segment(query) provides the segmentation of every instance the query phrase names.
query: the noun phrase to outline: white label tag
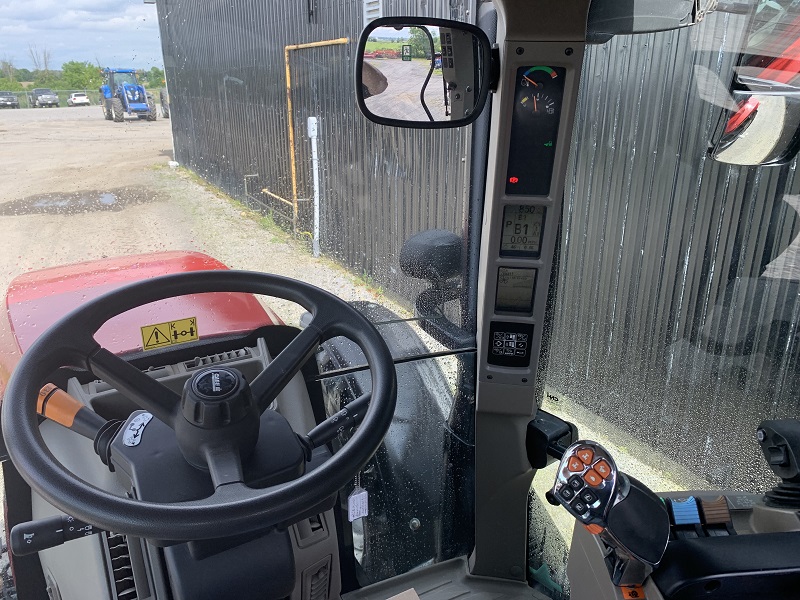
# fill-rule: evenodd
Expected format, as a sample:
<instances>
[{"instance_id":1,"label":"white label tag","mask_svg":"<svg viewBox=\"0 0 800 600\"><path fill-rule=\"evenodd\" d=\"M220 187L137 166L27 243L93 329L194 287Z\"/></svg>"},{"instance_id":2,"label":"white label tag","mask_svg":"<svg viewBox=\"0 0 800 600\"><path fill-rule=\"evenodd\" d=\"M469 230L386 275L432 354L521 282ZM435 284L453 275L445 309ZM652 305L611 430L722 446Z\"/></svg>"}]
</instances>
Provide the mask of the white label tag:
<instances>
[{"instance_id":1,"label":"white label tag","mask_svg":"<svg viewBox=\"0 0 800 600\"><path fill-rule=\"evenodd\" d=\"M356 487L348 498L348 503L349 521L352 522L357 519L368 516L368 493L364 488Z\"/></svg>"}]
</instances>

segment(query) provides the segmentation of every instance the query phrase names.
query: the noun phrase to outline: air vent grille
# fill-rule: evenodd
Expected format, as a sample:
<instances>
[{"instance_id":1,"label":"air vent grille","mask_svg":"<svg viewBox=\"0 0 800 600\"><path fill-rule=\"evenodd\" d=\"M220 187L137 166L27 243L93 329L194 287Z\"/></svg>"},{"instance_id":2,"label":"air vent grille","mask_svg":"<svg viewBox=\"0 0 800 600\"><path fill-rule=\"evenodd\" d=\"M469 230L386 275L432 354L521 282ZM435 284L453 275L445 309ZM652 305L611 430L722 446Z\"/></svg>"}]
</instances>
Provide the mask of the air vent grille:
<instances>
[{"instance_id":1,"label":"air vent grille","mask_svg":"<svg viewBox=\"0 0 800 600\"><path fill-rule=\"evenodd\" d=\"M217 364L244 358L248 358L252 356L251 350L248 348L244 348L238 350L230 351L204 357L197 357L184 363L187 370L191 370L206 366L213 364Z\"/></svg>"},{"instance_id":2,"label":"air vent grille","mask_svg":"<svg viewBox=\"0 0 800 600\"><path fill-rule=\"evenodd\" d=\"M302 600L327 600L329 595L331 555L320 561L303 571L303 587Z\"/></svg>"},{"instance_id":3,"label":"air vent grille","mask_svg":"<svg viewBox=\"0 0 800 600\"><path fill-rule=\"evenodd\" d=\"M133 571L127 539L125 535L106 532L106 538L110 568L113 580L115 597L118 600L138 600L138 596L135 585Z\"/></svg>"}]
</instances>

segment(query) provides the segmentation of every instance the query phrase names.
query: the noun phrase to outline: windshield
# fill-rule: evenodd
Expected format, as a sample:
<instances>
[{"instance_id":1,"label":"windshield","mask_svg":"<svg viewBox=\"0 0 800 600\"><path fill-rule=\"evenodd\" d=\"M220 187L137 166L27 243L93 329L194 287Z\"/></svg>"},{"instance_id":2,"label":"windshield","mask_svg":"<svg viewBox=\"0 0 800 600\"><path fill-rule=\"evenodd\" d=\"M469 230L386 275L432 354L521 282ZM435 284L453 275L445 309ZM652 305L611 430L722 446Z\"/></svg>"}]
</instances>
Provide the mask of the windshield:
<instances>
[{"instance_id":1,"label":"windshield","mask_svg":"<svg viewBox=\"0 0 800 600\"><path fill-rule=\"evenodd\" d=\"M369 490L371 516L352 523L338 514L349 557L350 589L467 553L473 544L472 493L478 301L486 295L478 274L486 156L472 143L475 125L451 130L394 129L370 123L357 111L353 80L356 40L366 23L367 3L247 2L126 1L117 8L64 0L41 22L41 10L7 2L11 26L0 41L1 85L20 97L23 109L4 112L0 142L8 151L0 165L0 291L7 298L0 332L0 394L20 354L70 309L112 288L172 272L228 268L277 274L316 285L351 303L372 322L391 350L398 377L398 410L384 447L341 492L343 507L356 487ZM540 407L578 425L581 437L595 439L617 453L621 467L657 490L720 489L764 490L774 483L753 436L759 421L800 413L800 261L796 239L800 229L800 180L796 175L797 106L770 93L800 87L796 55L800 10L795 2L764 2L751 10L711 13L697 26L668 32L621 36L588 48L581 79L562 214L546 216L560 224L540 366ZM98 341L129 360L157 356L173 369L181 343L240 336L257 325L288 325L294 334L309 323L306 309L286 300L260 296L248 310L209 308L201 321L197 298L169 317L151 306L98 332ZM558 598L568 592L565 568L573 520L546 507L543 494L553 483L553 467L537 473L530 497L528 581ZM322 343L301 375L317 422L371 389L363 353L344 335ZM368 43L367 65L391 72L414 41L379 35ZM473 2L428 0L425 16L475 22ZM408 55L421 79L443 68L438 37L432 55ZM116 92L115 85L137 82L135 73L102 73L105 67L135 69L147 91L146 103ZM405 108L385 94L370 100L392 115ZM447 96L440 83L426 92L443 112ZM407 2L386 0L384 14L407 13ZM243 348L227 346L212 355L227 360ZM63 98L41 103L29 95L54 93ZM165 335L159 326L179 320L184 326ZM83 106L66 106L68 96L90 98ZM338 451L349 435L343 431L331 448Z\"/></svg>"},{"instance_id":2,"label":"windshield","mask_svg":"<svg viewBox=\"0 0 800 600\"><path fill-rule=\"evenodd\" d=\"M0 132L2 144L13 144L16 151L0 164L1 288L9 299L13 330L0 330L3 344L27 350L41 331L81 300L123 283L190 268L234 268L287 276L324 288L361 310L376 326L397 361L398 415L382 452L362 470L360 486L368 490L374 525L344 524L362 584L467 551L471 519L465 509L451 510L451 523L438 516L442 504L464 503L447 482L447 449L457 440L469 451L473 391L459 386L474 369L474 271L468 271L463 235L469 224L468 129L433 134L418 149L399 152L397 132L372 126L355 111L351 47L363 24L358 18L337 19L336 37L316 47L291 50L285 63L284 46L305 40L318 41L302 18L285 28L273 2L257 17L232 5L224 7L226 57L193 35L196 16L211 28L214 10L183 2L147 4L129 2L122 13L90 15L96 26L108 32L107 44L77 44L76 25L65 25L38 54L49 54L49 67L19 55L14 65L15 79L51 80L55 90L97 90L103 84L96 63L138 70L148 90L163 89L144 105L115 92L114 86L137 81L134 72L109 74L110 94L93 96L91 107L16 111ZM343 337L323 344L304 380L320 397L316 417L332 414L371 387L362 352ZM230 314L227 331L218 313L200 314L193 307L173 318L197 318L200 340L240 331L258 318L301 328L306 310L286 300L259 297L265 315ZM144 312L138 319L98 332L98 341L124 355L163 351L162 318ZM401 258L405 242L417 233L439 231L433 245L453 248L445 280L406 268ZM33 26L35 13L18 10L21 23ZM125 13L136 23L132 32L118 24ZM415 143L415 132L404 132L401 145ZM67 5L52 18L72 19ZM37 236L49 237L47 245L34 242ZM36 321L25 317L35 304ZM355 485L352 481L342 492L346 498ZM287 95L286 68L293 82ZM392 486L381 475L393 474Z\"/></svg>"},{"instance_id":3,"label":"windshield","mask_svg":"<svg viewBox=\"0 0 800 600\"><path fill-rule=\"evenodd\" d=\"M113 73L110 77L112 84L115 86L126 84L135 85L137 84L136 77L134 73L118 73Z\"/></svg>"}]
</instances>

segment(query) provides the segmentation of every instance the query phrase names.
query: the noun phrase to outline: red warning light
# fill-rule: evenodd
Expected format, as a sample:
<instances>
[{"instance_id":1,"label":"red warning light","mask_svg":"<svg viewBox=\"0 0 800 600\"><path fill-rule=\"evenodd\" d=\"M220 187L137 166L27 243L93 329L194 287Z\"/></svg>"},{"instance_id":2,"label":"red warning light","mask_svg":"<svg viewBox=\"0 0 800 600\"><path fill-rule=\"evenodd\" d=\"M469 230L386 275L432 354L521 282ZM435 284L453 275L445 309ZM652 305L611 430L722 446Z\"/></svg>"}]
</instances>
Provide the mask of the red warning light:
<instances>
[{"instance_id":1,"label":"red warning light","mask_svg":"<svg viewBox=\"0 0 800 600\"><path fill-rule=\"evenodd\" d=\"M511 184L515 184L519 182L519 178L517 177L513 177L513 176L509 178L509 181Z\"/></svg>"}]
</instances>

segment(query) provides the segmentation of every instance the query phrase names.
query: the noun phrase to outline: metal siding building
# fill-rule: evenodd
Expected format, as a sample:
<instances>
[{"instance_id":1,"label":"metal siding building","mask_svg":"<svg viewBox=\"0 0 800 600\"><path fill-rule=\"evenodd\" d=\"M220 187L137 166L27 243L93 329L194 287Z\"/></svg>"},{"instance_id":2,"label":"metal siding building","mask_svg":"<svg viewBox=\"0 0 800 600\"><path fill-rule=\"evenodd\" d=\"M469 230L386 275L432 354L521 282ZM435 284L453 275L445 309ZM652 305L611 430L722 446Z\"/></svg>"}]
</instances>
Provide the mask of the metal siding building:
<instances>
[{"instance_id":1,"label":"metal siding building","mask_svg":"<svg viewBox=\"0 0 800 600\"><path fill-rule=\"evenodd\" d=\"M363 3L359 0L245 0L229 3L206 0L188 3L177 0L159 0L158 7L166 71L170 91L176 159L233 197L273 209L277 221L291 219L292 208L277 198L292 201L292 153L295 159L300 233L312 230L312 196L311 148L306 129L307 117L319 118L319 149L321 169L321 250L359 275L367 275L384 288L407 298L413 295L407 279L395 271L402 242L415 232L434 227L460 232L465 219L468 180L466 159L470 129L432 132L386 128L372 124L357 111L353 82L354 50L363 25ZM471 0L459 0L448 3L433 2L422 12L414 1L384 2L384 16L413 13L446 18L467 18ZM290 149L284 57L289 54L294 147ZM286 46L323 42L348 37L349 43L284 51Z\"/></svg>"},{"instance_id":2,"label":"metal siding building","mask_svg":"<svg viewBox=\"0 0 800 600\"><path fill-rule=\"evenodd\" d=\"M571 398L638 438L646 438L665 453L721 486L755 486L750 475L716 465L715 456L742 455L742 463L757 457L758 449L752 434L760 418L798 415L798 273L773 262L800 232L799 216L786 200L800 188L793 164L779 168L730 167L708 160L705 151L721 110L696 95L697 64L714 73L730 73L733 54L711 50L721 38L735 49L736 16L712 14L699 28L621 38L588 49L567 183L557 300L553 311L547 383L550 393ZM462 231L468 188L469 128L449 131L398 130L373 125L357 112L352 83L355 43L364 23L361 0L244 0L235 2L159 0L158 7L173 113L176 159L236 198L264 204L281 214L287 205L259 190L292 199L291 156L295 156L301 232L310 229L311 159L305 119L319 117L322 176L321 250L358 274L366 274L382 287L410 300L416 291L396 270L400 246L411 234L431 227ZM474 20L470 0L384 0L383 15L410 14ZM287 119L285 46L345 38L349 43L288 51L293 110ZM759 314L784 314L782 322L760 323ZM748 330L744 352L730 336ZM294 148L289 143L289 119L295 130Z\"/></svg>"},{"instance_id":3,"label":"metal siding building","mask_svg":"<svg viewBox=\"0 0 800 600\"><path fill-rule=\"evenodd\" d=\"M736 53L711 51L724 38L729 50L741 47L741 16L713 14L700 26L671 32L615 38L603 45L590 47L585 64L567 183L558 294L552 324L552 341L547 382L554 395L573 399L721 487L763 488L762 476L730 467L732 455L738 464L762 464L754 433L761 419L800 416L798 355L799 269L781 267L775 259L785 251L800 230L792 196L800 190L794 164L767 168L728 166L708 159L706 152L721 110L698 96L698 73L705 69L729 78Z\"/></svg>"}]
</instances>

